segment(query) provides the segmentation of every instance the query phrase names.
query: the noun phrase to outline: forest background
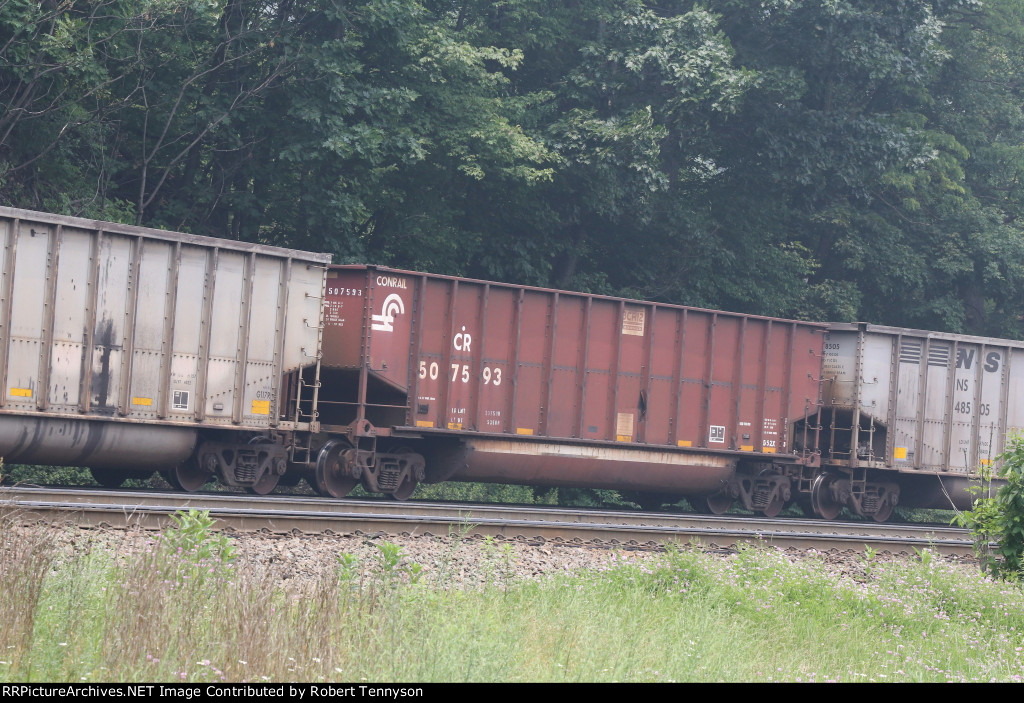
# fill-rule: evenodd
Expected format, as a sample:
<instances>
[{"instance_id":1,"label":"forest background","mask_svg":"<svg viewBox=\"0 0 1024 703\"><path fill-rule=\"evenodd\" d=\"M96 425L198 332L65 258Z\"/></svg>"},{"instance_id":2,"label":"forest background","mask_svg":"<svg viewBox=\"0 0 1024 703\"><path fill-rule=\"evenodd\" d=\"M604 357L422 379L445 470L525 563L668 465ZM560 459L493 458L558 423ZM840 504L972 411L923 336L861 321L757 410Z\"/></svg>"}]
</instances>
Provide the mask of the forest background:
<instances>
[{"instance_id":1,"label":"forest background","mask_svg":"<svg viewBox=\"0 0 1024 703\"><path fill-rule=\"evenodd\" d=\"M0 0L0 204L333 253L337 262L358 262L785 317L881 323L1016 338L1024 331L1024 0L707 0L703 2L615 0Z\"/></svg>"}]
</instances>

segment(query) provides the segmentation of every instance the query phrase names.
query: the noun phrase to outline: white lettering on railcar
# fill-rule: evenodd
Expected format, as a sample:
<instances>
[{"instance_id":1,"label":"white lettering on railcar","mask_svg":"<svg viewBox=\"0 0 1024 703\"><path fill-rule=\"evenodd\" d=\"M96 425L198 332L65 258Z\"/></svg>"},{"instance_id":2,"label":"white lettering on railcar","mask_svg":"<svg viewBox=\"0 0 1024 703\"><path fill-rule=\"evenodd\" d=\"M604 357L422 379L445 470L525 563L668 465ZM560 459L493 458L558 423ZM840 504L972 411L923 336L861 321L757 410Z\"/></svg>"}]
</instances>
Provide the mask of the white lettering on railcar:
<instances>
[{"instance_id":1,"label":"white lettering on railcar","mask_svg":"<svg viewBox=\"0 0 1024 703\"><path fill-rule=\"evenodd\" d=\"M377 286L392 288L407 289L406 280L398 277L389 277L380 275L376 279Z\"/></svg>"},{"instance_id":2,"label":"white lettering on railcar","mask_svg":"<svg viewBox=\"0 0 1024 703\"><path fill-rule=\"evenodd\" d=\"M355 296L360 297L364 294L362 289L349 288L329 285L326 290L328 296Z\"/></svg>"},{"instance_id":3,"label":"white lettering on railcar","mask_svg":"<svg viewBox=\"0 0 1024 703\"><path fill-rule=\"evenodd\" d=\"M373 320L372 329L376 331L393 331L393 324L395 316L399 314L404 314L404 304L401 297L397 294L389 294L384 301L381 314L375 314L372 316Z\"/></svg>"},{"instance_id":4,"label":"white lettering on railcar","mask_svg":"<svg viewBox=\"0 0 1024 703\"><path fill-rule=\"evenodd\" d=\"M501 427L502 424L501 419L501 410L484 410L485 421L485 425L489 427Z\"/></svg>"},{"instance_id":5,"label":"white lettering on railcar","mask_svg":"<svg viewBox=\"0 0 1024 703\"><path fill-rule=\"evenodd\" d=\"M461 330L463 330L455 335L453 342L455 350L466 352L470 352L470 349L472 338L470 334L466 333L466 327L462 325Z\"/></svg>"}]
</instances>

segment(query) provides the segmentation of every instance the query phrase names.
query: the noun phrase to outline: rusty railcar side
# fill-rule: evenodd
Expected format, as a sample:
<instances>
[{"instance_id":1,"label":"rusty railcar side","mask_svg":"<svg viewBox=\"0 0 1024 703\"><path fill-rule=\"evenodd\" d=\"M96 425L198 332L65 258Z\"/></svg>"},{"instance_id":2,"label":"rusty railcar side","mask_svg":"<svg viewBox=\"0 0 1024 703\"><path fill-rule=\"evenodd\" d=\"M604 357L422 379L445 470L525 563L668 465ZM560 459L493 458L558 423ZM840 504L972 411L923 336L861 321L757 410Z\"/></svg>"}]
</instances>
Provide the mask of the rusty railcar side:
<instances>
[{"instance_id":1,"label":"rusty railcar side","mask_svg":"<svg viewBox=\"0 0 1024 703\"><path fill-rule=\"evenodd\" d=\"M803 423L800 437L794 436L794 422L818 412L823 325L363 266L339 266L328 270L319 416L327 431L365 432L393 447L419 438L427 443L427 480L457 479L618 488L691 494L714 493L735 476L738 463L761 467L815 464L814 423ZM444 444L444 439L457 441L463 452ZM443 455L448 465L438 465L430 457Z\"/></svg>"},{"instance_id":2,"label":"rusty railcar side","mask_svg":"<svg viewBox=\"0 0 1024 703\"><path fill-rule=\"evenodd\" d=\"M330 255L318 254L3 207L0 213L0 455L10 462L35 462L90 466L113 483L122 475L115 472L155 465L176 466L191 460L202 438L215 438L219 448L296 427L294 418L284 417L279 400L283 375L316 362L324 271ZM282 460L283 440L272 450L261 450L263 465L254 469L232 455L226 476L214 450L193 473L195 479L216 473L233 485L250 485L265 472L268 455Z\"/></svg>"}]
</instances>

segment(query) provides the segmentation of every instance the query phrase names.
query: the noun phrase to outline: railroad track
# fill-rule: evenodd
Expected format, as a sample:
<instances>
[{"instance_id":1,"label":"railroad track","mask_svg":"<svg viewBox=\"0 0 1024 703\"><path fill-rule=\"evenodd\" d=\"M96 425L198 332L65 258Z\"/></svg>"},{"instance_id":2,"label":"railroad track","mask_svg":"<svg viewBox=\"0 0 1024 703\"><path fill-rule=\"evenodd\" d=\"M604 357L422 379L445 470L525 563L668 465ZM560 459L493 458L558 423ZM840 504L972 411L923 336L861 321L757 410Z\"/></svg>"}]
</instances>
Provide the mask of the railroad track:
<instances>
[{"instance_id":1,"label":"railroad track","mask_svg":"<svg viewBox=\"0 0 1024 703\"><path fill-rule=\"evenodd\" d=\"M155 529L166 526L175 510L208 510L222 528L236 531L281 533L410 534L489 536L534 543L557 542L599 547L655 548L668 541L698 543L711 547L731 547L744 542L760 542L788 548L858 550L868 546L875 550L909 554L927 547L945 554L970 555L972 543L966 530L945 526L841 522L791 518L770 519L748 516L718 516L575 509L554 507L383 501L292 496L254 497L242 494L155 492L118 490L16 487L0 490L0 505L16 512L21 521L39 520L68 522L83 526L141 527Z\"/></svg>"}]
</instances>

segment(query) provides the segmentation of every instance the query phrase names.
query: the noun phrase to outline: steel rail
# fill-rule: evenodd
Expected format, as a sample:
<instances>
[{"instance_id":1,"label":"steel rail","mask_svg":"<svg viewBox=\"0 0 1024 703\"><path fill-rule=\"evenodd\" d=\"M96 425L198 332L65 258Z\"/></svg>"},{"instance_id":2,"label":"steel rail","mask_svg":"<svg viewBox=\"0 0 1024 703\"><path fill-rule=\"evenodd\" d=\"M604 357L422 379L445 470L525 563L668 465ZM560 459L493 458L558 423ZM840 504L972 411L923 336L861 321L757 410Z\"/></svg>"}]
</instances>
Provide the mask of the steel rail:
<instances>
[{"instance_id":1,"label":"steel rail","mask_svg":"<svg viewBox=\"0 0 1024 703\"><path fill-rule=\"evenodd\" d=\"M756 542L785 548L859 550L865 548L907 554L929 547L943 554L970 555L973 545L967 530L952 527L811 520L794 518L768 519L746 516L717 516L478 504L466 505L418 502L403 503L368 500L290 496L256 497L241 494L149 492L127 490L61 489L16 487L0 490L0 506L16 512L21 520L58 520L84 526L142 527L156 530L169 524L171 515L178 510L207 510L223 529L275 533L400 534L489 536L531 543L553 542L605 548L657 548L667 542L692 543L721 548Z\"/></svg>"}]
</instances>

